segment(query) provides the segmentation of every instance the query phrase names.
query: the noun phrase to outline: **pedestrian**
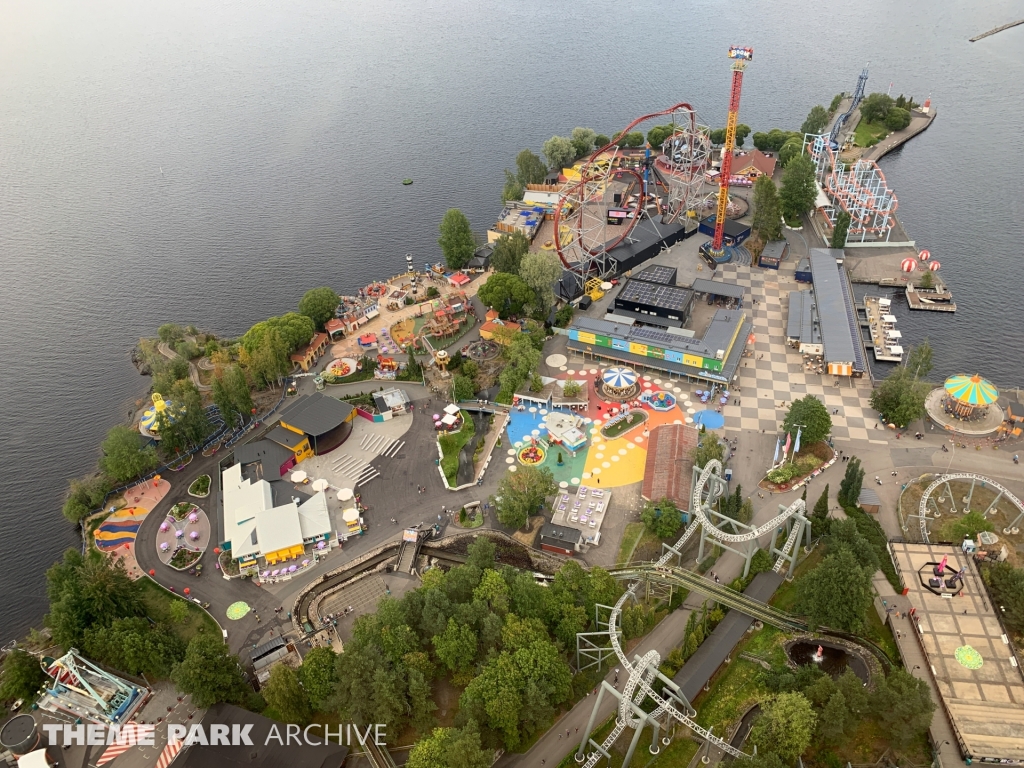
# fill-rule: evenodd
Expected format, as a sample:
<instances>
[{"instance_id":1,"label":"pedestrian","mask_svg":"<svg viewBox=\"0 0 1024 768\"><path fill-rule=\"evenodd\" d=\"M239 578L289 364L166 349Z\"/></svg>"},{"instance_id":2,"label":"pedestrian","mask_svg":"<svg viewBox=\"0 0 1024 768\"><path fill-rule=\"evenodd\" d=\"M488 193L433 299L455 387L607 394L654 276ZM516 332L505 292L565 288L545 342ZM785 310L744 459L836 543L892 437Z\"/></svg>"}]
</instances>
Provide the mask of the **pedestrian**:
<instances>
[{"instance_id":1,"label":"pedestrian","mask_svg":"<svg viewBox=\"0 0 1024 768\"><path fill-rule=\"evenodd\" d=\"M567 728L566 733L566 737L568 738L570 734L570 729Z\"/></svg>"}]
</instances>

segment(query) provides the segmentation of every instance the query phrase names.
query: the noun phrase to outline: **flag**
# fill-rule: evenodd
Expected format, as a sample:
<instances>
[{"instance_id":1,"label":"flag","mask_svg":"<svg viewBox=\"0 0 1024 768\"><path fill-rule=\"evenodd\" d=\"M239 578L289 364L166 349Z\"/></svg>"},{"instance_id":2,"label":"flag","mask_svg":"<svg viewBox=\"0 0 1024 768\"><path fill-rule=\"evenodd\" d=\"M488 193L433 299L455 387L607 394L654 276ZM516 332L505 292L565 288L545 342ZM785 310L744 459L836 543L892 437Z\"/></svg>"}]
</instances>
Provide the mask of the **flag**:
<instances>
[{"instance_id":1,"label":"flag","mask_svg":"<svg viewBox=\"0 0 1024 768\"><path fill-rule=\"evenodd\" d=\"M783 456L787 455L791 446L791 442L792 436L790 433L787 433L787 438L783 450Z\"/></svg>"},{"instance_id":2,"label":"flag","mask_svg":"<svg viewBox=\"0 0 1024 768\"><path fill-rule=\"evenodd\" d=\"M773 465L778 463L779 457L779 453L781 445L781 438L777 438L777 442L774 455L773 461Z\"/></svg>"},{"instance_id":3,"label":"flag","mask_svg":"<svg viewBox=\"0 0 1024 768\"><path fill-rule=\"evenodd\" d=\"M801 429L802 428L798 428L798 432L796 438L794 446L794 454L799 453L800 449Z\"/></svg>"}]
</instances>

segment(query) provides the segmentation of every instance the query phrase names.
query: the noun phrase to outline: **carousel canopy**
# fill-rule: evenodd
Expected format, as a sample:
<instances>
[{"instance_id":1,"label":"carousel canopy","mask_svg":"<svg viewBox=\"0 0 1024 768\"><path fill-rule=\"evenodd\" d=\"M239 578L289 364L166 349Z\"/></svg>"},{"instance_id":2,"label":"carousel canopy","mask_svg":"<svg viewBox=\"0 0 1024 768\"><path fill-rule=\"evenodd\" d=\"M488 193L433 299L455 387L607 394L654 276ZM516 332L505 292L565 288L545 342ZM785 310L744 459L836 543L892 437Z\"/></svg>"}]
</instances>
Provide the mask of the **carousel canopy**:
<instances>
[{"instance_id":1,"label":"carousel canopy","mask_svg":"<svg viewBox=\"0 0 1024 768\"><path fill-rule=\"evenodd\" d=\"M944 385L946 393L961 403L973 406L986 406L995 402L998 398L998 390L992 383L978 375L970 376L960 374L948 378Z\"/></svg>"},{"instance_id":2,"label":"carousel canopy","mask_svg":"<svg viewBox=\"0 0 1024 768\"><path fill-rule=\"evenodd\" d=\"M637 375L632 369L625 367L613 367L605 370L602 377L603 382L607 385L611 387L623 389L633 386L637 380Z\"/></svg>"}]
</instances>

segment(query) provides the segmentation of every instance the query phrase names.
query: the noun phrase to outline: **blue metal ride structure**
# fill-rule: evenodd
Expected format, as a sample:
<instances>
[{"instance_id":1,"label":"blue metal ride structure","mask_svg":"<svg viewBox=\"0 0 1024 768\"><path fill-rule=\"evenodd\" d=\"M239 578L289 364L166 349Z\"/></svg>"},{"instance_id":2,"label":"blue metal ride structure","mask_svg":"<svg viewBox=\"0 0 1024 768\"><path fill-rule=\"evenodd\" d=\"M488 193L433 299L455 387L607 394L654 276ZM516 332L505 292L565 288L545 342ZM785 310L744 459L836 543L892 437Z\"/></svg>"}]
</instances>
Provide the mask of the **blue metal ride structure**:
<instances>
[{"instance_id":1,"label":"blue metal ride structure","mask_svg":"<svg viewBox=\"0 0 1024 768\"><path fill-rule=\"evenodd\" d=\"M858 81L850 108L836 120L829 135L828 140L830 147L834 150L838 149L837 139L840 131L847 120L863 99L865 94L865 88L868 77L868 69L866 65L860 74Z\"/></svg>"}]
</instances>

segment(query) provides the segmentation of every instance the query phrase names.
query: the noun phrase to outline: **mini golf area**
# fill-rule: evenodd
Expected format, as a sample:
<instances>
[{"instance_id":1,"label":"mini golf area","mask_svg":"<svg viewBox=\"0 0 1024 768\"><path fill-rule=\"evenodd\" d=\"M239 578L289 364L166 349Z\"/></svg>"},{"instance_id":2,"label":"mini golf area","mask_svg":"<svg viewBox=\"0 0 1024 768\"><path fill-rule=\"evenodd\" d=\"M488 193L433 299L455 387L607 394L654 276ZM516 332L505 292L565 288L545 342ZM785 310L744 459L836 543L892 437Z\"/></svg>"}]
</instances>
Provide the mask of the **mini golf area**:
<instances>
[{"instance_id":1,"label":"mini golf area","mask_svg":"<svg viewBox=\"0 0 1024 768\"><path fill-rule=\"evenodd\" d=\"M719 419L706 418L710 430L722 417L713 411L695 411L688 416L686 394L674 392L673 388L682 386L682 382L670 382L651 376L640 376L642 408L632 411L643 411L647 421L613 440L602 437L601 427L613 418L610 410L620 404L603 401L595 389L594 380L604 369L595 368L565 372L560 378L585 383L588 389L589 408L585 411L571 411L587 420L583 428L588 441L574 456L568 449L552 443L546 451L542 463L530 465L548 468L557 482L574 486L582 483L593 487L612 488L642 482L645 470L648 438L651 430L665 424L693 423L695 415L717 416ZM524 410L513 407L507 432L511 444L505 444L505 461L510 470L522 465L518 455L536 438L548 440L543 421L548 410L533 403L523 402ZM665 390L669 396L661 398L656 395ZM650 406L649 399L654 399L658 407ZM558 465L559 452L562 456L563 466ZM652 393L648 398L643 393Z\"/></svg>"}]
</instances>

